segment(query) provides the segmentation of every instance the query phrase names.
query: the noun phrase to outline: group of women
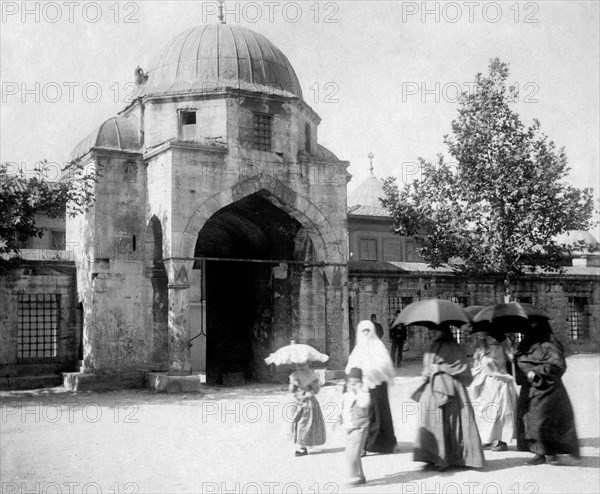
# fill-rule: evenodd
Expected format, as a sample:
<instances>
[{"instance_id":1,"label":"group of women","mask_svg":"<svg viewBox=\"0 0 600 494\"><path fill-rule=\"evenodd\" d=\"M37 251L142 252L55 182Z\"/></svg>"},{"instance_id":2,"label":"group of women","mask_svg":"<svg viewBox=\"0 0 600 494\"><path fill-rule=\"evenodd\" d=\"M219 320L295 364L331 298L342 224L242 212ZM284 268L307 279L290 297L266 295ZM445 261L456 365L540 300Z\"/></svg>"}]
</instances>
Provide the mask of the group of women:
<instances>
[{"instance_id":1,"label":"group of women","mask_svg":"<svg viewBox=\"0 0 600 494\"><path fill-rule=\"evenodd\" d=\"M508 450L507 443L516 437L518 451L530 451L535 455L527 464L534 465L545 463L548 457L566 453L579 458L579 446L571 404L561 378L566 369L563 347L553 334L547 319L531 317L524 337L514 353L506 336L490 328L482 336L475 355L473 368L464 350L454 339L449 325L442 324L433 329L433 339L423 358L422 381L411 397L423 407L414 447L414 461L426 462L425 468L443 470L453 467L483 468L485 464L483 449L488 446L494 451ZM396 443L387 387L393 383L395 370L388 351L378 336L371 321L362 321L357 328L357 344L349 358L346 372L353 368L361 369L364 383L368 386L371 399L369 430L364 452L393 453ZM306 454L306 446L322 444L326 437L323 422L316 399L309 406L310 412L303 427L295 427L296 444L302 443L296 454ZM517 399L515 381L521 388Z\"/></svg>"}]
</instances>

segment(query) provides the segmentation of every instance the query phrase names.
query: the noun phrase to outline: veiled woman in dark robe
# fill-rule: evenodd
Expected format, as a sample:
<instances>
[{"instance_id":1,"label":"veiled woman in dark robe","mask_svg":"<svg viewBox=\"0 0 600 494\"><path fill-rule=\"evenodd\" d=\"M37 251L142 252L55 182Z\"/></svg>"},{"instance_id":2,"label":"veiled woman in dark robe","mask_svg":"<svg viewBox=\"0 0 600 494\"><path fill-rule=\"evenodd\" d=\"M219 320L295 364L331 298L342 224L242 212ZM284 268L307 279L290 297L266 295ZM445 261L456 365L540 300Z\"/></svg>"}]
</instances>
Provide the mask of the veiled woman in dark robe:
<instances>
[{"instance_id":1,"label":"veiled woman in dark robe","mask_svg":"<svg viewBox=\"0 0 600 494\"><path fill-rule=\"evenodd\" d=\"M376 333L375 327L371 321L365 320L359 323L357 329L357 344L349 357L346 373L349 373L351 368L358 368L362 370L364 383L368 386L371 400L369 431L364 451L378 453L393 453L397 443L394 430L388 395L388 385L392 384L395 377L395 369L388 350Z\"/></svg>"},{"instance_id":2,"label":"veiled woman in dark robe","mask_svg":"<svg viewBox=\"0 0 600 494\"><path fill-rule=\"evenodd\" d=\"M420 402L422 424L417 434L414 452L414 461L425 462L441 471L453 466L483 468L485 464L483 449L473 410L466 388L473 380L468 359L465 353L453 338L449 326L440 326L436 330L436 336L423 358L423 383L412 396L415 401Z\"/></svg>"},{"instance_id":3,"label":"veiled woman in dark robe","mask_svg":"<svg viewBox=\"0 0 600 494\"><path fill-rule=\"evenodd\" d=\"M517 409L517 448L521 451L530 451L536 455L528 463L534 465L546 463L545 455L570 454L579 458L579 445L575 426L574 415L570 400L561 379L567 368L562 345L554 336L547 320L540 318L531 318L530 329L520 344L514 356L517 364L516 381L521 386Z\"/></svg>"}]
</instances>

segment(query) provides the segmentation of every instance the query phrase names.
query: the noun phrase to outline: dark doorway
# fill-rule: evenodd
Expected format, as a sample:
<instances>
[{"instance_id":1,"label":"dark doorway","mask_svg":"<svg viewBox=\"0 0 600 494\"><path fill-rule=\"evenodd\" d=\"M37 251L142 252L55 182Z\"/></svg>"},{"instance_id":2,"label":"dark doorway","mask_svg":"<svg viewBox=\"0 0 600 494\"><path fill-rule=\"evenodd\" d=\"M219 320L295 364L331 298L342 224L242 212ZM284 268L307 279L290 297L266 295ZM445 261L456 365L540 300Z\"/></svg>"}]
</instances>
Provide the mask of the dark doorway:
<instances>
[{"instance_id":1,"label":"dark doorway","mask_svg":"<svg viewBox=\"0 0 600 494\"><path fill-rule=\"evenodd\" d=\"M301 224L270 202L267 195L259 192L221 209L208 220L199 234L195 252L195 257L218 258L218 261L206 261L206 370L208 383L221 383L225 374L243 372L246 380L257 380L265 378L267 370L263 360L272 350L274 325L280 325L292 311L292 290L276 288L286 283L292 283L291 276L284 280L273 280L273 268L278 265L277 261L292 260L294 255L294 240ZM276 290L278 299L277 310L273 309ZM265 263L253 262L257 260L274 261ZM283 311L281 302L282 298L286 299Z\"/></svg>"}]
</instances>

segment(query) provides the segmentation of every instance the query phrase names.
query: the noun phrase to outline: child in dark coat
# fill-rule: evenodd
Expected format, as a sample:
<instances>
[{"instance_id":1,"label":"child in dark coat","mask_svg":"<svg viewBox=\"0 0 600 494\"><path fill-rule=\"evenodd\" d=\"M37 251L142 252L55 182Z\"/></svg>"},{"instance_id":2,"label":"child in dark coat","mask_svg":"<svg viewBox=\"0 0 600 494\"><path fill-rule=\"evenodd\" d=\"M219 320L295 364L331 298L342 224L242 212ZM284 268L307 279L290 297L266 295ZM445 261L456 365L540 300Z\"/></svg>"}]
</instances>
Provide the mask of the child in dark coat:
<instances>
[{"instance_id":1,"label":"child in dark coat","mask_svg":"<svg viewBox=\"0 0 600 494\"><path fill-rule=\"evenodd\" d=\"M370 396L368 388L363 385L362 378L362 371L358 368L352 368L346 378L346 389L343 397L340 417L339 420L346 432L346 459L348 464L349 474L349 479L348 486L365 485L366 481L362 467L361 459L368 433L369 419Z\"/></svg>"}]
</instances>

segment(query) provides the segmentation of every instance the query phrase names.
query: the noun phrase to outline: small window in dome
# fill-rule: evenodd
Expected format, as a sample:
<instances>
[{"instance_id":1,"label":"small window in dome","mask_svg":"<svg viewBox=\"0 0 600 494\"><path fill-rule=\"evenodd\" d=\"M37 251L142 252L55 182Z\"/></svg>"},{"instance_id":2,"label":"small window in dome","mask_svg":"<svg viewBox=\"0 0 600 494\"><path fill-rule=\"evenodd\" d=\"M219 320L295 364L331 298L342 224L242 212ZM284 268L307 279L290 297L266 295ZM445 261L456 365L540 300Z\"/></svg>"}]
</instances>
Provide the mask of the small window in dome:
<instances>
[{"instance_id":1,"label":"small window in dome","mask_svg":"<svg viewBox=\"0 0 600 494\"><path fill-rule=\"evenodd\" d=\"M272 147L272 115L260 114L255 113L253 123L253 148L262 151L271 151Z\"/></svg>"},{"instance_id":2,"label":"small window in dome","mask_svg":"<svg viewBox=\"0 0 600 494\"><path fill-rule=\"evenodd\" d=\"M180 112L180 138L183 140L196 140L196 110L186 110Z\"/></svg>"},{"instance_id":3,"label":"small window in dome","mask_svg":"<svg viewBox=\"0 0 600 494\"><path fill-rule=\"evenodd\" d=\"M305 125L305 149L306 153L311 154L311 129L310 125L307 122Z\"/></svg>"}]
</instances>

